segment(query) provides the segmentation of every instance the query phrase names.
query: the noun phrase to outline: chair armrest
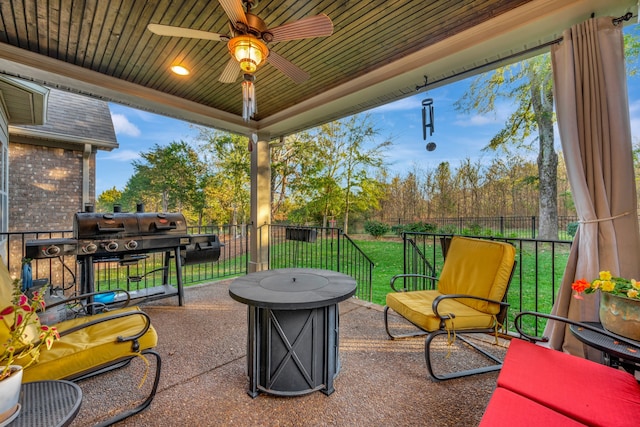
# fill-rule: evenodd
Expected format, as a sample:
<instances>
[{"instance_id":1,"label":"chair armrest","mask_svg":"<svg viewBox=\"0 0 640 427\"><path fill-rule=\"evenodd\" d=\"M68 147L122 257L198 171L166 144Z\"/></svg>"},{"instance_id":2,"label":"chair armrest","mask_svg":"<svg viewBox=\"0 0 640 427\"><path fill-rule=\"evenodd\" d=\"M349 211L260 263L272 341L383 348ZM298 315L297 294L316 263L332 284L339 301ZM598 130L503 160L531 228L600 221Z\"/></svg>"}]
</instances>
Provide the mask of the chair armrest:
<instances>
[{"instance_id":1,"label":"chair armrest","mask_svg":"<svg viewBox=\"0 0 640 427\"><path fill-rule=\"evenodd\" d=\"M114 320L130 316L140 316L144 319L144 324L139 332L134 335L126 337L118 336L117 339L118 342L135 341L144 335L149 329L151 325L151 320L147 313L140 310L130 310L132 311L127 311L109 314L108 315L90 316L87 317L87 321L79 325L60 332L61 337L68 335L81 330L87 327Z\"/></svg>"},{"instance_id":2,"label":"chair armrest","mask_svg":"<svg viewBox=\"0 0 640 427\"><path fill-rule=\"evenodd\" d=\"M398 290L395 286L395 281L400 278L421 278L430 279L433 283L439 279L436 277L427 275L419 274L399 274L392 277L390 281L390 286L394 292L407 292L411 290L406 287L406 281L403 282L403 288Z\"/></svg>"},{"instance_id":3,"label":"chair armrest","mask_svg":"<svg viewBox=\"0 0 640 427\"><path fill-rule=\"evenodd\" d=\"M521 337L533 342L548 342L549 338L544 336L540 337L530 335L522 331L521 325L523 316L530 316L539 317L562 322L566 324L573 325L580 327L610 338L640 351L640 346L638 342L630 340L610 332L604 329L597 328L582 322L555 315L536 312L525 311L517 314L514 319L514 323L517 331Z\"/></svg>"},{"instance_id":4,"label":"chair armrest","mask_svg":"<svg viewBox=\"0 0 640 427\"><path fill-rule=\"evenodd\" d=\"M438 306L440 302L446 299L457 299L461 298L478 300L496 304L500 305L501 309L509 307L509 304L503 301L498 301L482 297L475 296L471 295L461 294L443 294L435 298L432 304L432 309L435 315L442 319L451 319L455 318L455 313L450 313L446 315L441 315L438 311Z\"/></svg>"}]
</instances>

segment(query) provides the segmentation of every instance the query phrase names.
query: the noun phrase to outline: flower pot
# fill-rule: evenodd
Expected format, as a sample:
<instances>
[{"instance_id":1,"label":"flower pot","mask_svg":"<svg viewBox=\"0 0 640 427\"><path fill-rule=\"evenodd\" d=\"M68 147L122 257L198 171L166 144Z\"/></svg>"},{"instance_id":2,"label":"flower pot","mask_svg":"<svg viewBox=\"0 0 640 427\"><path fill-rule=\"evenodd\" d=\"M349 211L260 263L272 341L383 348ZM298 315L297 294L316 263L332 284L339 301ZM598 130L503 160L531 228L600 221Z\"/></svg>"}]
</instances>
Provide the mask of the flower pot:
<instances>
[{"instance_id":1,"label":"flower pot","mask_svg":"<svg viewBox=\"0 0 640 427\"><path fill-rule=\"evenodd\" d=\"M16 416L20 408L18 403L19 399L23 373L22 367L17 365L10 365L13 372L10 376L0 381L0 426L4 426L6 422Z\"/></svg>"},{"instance_id":2,"label":"flower pot","mask_svg":"<svg viewBox=\"0 0 640 427\"><path fill-rule=\"evenodd\" d=\"M623 297L605 292L601 292L600 307L599 314L601 323L606 330L616 334L633 340L640 341L640 300Z\"/></svg>"}]
</instances>

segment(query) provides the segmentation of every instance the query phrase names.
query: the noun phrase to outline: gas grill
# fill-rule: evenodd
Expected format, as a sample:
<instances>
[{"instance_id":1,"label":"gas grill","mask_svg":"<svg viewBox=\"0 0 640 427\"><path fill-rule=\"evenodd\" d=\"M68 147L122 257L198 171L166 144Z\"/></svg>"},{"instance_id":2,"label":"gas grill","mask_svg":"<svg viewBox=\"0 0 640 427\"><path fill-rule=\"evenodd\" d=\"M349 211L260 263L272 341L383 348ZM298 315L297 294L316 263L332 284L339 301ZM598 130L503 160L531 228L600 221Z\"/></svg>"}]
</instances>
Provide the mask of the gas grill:
<instances>
[{"instance_id":1,"label":"gas grill","mask_svg":"<svg viewBox=\"0 0 640 427\"><path fill-rule=\"evenodd\" d=\"M77 256L91 255L95 260L101 258L118 258L124 255L154 252L190 245L190 237L187 232L185 217L179 213L145 213L141 212L131 213L98 213L85 212L74 214L74 237L77 241Z\"/></svg>"},{"instance_id":2,"label":"gas grill","mask_svg":"<svg viewBox=\"0 0 640 427\"><path fill-rule=\"evenodd\" d=\"M166 252L162 293L175 288L168 286L168 270L170 258L174 258L175 264L179 305L183 304L182 265L193 264L198 262L215 261L219 258L221 245L215 234L206 234L190 235L187 231L186 220L181 213L144 212L140 205L135 213L120 212L118 208L112 213L79 212L74 215L73 228L73 238L43 239L28 241L25 245L25 258L38 259L75 255L81 266L80 288L82 293L94 292L94 263L105 262L118 262L122 265L134 264L147 257L147 253Z\"/></svg>"}]
</instances>

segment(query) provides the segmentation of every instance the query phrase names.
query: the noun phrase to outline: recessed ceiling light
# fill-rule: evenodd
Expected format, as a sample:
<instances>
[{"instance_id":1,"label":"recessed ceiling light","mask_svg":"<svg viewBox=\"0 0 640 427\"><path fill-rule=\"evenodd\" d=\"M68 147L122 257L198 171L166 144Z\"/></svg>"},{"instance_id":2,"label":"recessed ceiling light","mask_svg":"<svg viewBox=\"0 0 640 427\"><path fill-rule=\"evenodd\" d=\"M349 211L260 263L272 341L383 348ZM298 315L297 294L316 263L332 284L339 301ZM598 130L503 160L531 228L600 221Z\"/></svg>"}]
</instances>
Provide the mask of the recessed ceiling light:
<instances>
[{"instance_id":1,"label":"recessed ceiling light","mask_svg":"<svg viewBox=\"0 0 640 427\"><path fill-rule=\"evenodd\" d=\"M170 68L172 72L178 75L185 76L190 74L190 70L185 67L184 65L178 64L176 65L172 65Z\"/></svg>"}]
</instances>

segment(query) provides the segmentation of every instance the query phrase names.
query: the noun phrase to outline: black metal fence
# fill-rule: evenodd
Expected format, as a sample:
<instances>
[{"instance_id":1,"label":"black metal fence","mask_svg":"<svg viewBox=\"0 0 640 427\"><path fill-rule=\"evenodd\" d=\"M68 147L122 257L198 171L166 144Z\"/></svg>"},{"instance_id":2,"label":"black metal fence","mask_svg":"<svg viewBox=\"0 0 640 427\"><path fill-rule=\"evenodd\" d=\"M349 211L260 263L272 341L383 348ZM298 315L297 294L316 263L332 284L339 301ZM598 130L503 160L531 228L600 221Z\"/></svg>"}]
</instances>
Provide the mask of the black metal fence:
<instances>
[{"instance_id":1,"label":"black metal fence","mask_svg":"<svg viewBox=\"0 0 640 427\"><path fill-rule=\"evenodd\" d=\"M280 225L270 225L269 265L271 269L292 267L325 269L341 272L351 276L357 281L356 297L371 302L372 294L372 280L374 264L352 239L337 228L307 227L300 227Z\"/></svg>"},{"instance_id":2,"label":"black metal fence","mask_svg":"<svg viewBox=\"0 0 640 427\"><path fill-rule=\"evenodd\" d=\"M319 268L343 272L355 278L358 285L356 297L372 302L374 293L383 295L390 291L389 280L394 274L413 273L437 275L444 262L444 239L452 234L412 232L403 234L403 263L393 272L393 268L386 270L387 277L374 277L374 262L352 239L337 228L303 227L271 225L269 229L270 235L269 260L270 268ZM571 245L570 241L551 241L522 238L490 237L514 244L517 250L517 267L509 290L508 301L511 305L509 320L517 312L525 310L550 312L562 279ZM249 234L245 225L232 226L227 225L220 227L189 227L190 234L215 233L223 245L219 261L183 266L182 277L185 285L218 280L245 274L248 270L248 252ZM130 291L146 290L162 286L166 260L164 252L152 254L135 264L123 265L116 262L95 263L95 289L126 289ZM80 268L75 256L32 260L33 279L47 278L53 287L66 289L66 295L78 291ZM9 240L9 267L13 277L19 277L26 240L71 237L72 231L54 231L52 232L8 233L0 236ZM432 288L435 283L415 280L410 284L416 289ZM167 264L171 286L175 286L176 280L173 262ZM542 322L530 327L536 334L544 323Z\"/></svg>"},{"instance_id":3,"label":"black metal fence","mask_svg":"<svg viewBox=\"0 0 640 427\"><path fill-rule=\"evenodd\" d=\"M506 238L536 238L538 233L539 219L537 216L499 216L497 217L450 217L430 218L425 220L421 220L420 223L430 224L434 226L434 230L420 230L447 234L455 234L485 236L498 236ZM560 240L572 240L572 237L570 224L578 221L577 217L573 216L558 216L558 227ZM391 226L395 229L401 229L405 226L412 224L412 222L398 218L397 220L391 221Z\"/></svg>"},{"instance_id":4,"label":"black metal fence","mask_svg":"<svg viewBox=\"0 0 640 427\"><path fill-rule=\"evenodd\" d=\"M269 265L271 269L295 267L325 269L342 272L355 278L358 284L356 297L370 302L372 293L373 263L349 237L336 228L296 227L272 225L270 229ZM133 263L121 262L97 262L93 264L94 286L96 290L124 289L148 297L163 294L163 286L177 286L175 263L171 261L173 256L171 252L148 253L145 258ZM249 237L248 226L238 225L188 227L189 234L217 234L222 245L219 260L181 266L183 285L202 283L246 274L248 270L248 251ZM47 279L53 288L63 289L66 295L80 292L81 267L74 255L31 260L33 279ZM13 277L20 277L21 262L25 255L25 243L30 240L73 237L72 230L46 232L24 232L6 233L0 236L8 239L10 247L8 261L9 268Z\"/></svg>"}]
</instances>

